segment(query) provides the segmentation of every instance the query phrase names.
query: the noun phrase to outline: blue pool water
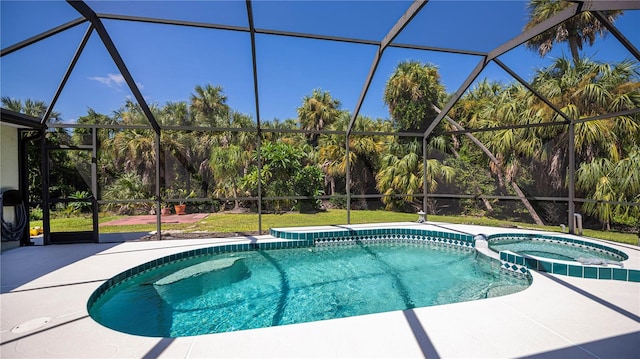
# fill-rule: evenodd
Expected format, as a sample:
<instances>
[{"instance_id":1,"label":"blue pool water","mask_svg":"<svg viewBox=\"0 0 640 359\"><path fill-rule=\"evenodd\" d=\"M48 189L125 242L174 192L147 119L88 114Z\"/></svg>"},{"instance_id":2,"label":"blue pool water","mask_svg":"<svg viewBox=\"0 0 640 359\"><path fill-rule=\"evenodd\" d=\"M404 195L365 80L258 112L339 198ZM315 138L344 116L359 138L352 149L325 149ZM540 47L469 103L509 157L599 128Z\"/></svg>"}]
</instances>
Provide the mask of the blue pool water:
<instances>
[{"instance_id":1,"label":"blue pool water","mask_svg":"<svg viewBox=\"0 0 640 359\"><path fill-rule=\"evenodd\" d=\"M585 258L594 258L612 261L619 261L622 259L608 251L597 251L593 249L567 244L557 243L537 240L525 239L518 239L516 240L509 240L489 241L489 248L497 252L507 250L523 255L528 255L553 259L570 261L574 261Z\"/></svg>"},{"instance_id":2,"label":"blue pool water","mask_svg":"<svg viewBox=\"0 0 640 359\"><path fill-rule=\"evenodd\" d=\"M207 255L174 262L142 272L117 284L90 305L89 314L98 322L107 327L126 333L158 337L179 337L282 325L474 300L514 293L529 287L530 281L505 274L487 260L480 260L473 251L421 244L373 244L274 250L265 250Z\"/></svg>"}]
</instances>

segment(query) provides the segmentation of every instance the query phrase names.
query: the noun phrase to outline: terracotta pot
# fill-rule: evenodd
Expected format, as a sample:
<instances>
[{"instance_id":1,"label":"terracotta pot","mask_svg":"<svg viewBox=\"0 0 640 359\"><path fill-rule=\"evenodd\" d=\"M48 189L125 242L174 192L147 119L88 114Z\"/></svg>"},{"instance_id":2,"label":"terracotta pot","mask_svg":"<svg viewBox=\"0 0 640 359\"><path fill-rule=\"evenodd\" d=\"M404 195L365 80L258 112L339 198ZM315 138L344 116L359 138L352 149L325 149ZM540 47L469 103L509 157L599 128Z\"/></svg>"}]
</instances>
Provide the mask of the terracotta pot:
<instances>
[{"instance_id":1,"label":"terracotta pot","mask_svg":"<svg viewBox=\"0 0 640 359\"><path fill-rule=\"evenodd\" d=\"M162 208L161 211L161 215L171 215L171 209L169 208Z\"/></svg>"},{"instance_id":2,"label":"terracotta pot","mask_svg":"<svg viewBox=\"0 0 640 359\"><path fill-rule=\"evenodd\" d=\"M175 207L175 211L177 215L182 215L186 214L186 204L179 204L174 206Z\"/></svg>"}]
</instances>

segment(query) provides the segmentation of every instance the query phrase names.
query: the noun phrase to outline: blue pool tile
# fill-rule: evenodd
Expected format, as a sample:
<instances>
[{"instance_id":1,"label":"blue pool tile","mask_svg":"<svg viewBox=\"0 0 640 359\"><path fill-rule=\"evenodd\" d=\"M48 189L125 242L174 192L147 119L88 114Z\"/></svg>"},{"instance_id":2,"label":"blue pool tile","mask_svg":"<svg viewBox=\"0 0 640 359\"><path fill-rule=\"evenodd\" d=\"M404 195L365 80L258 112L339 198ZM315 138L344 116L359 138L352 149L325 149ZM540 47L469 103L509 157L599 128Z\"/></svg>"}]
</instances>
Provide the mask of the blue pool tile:
<instances>
[{"instance_id":1,"label":"blue pool tile","mask_svg":"<svg viewBox=\"0 0 640 359\"><path fill-rule=\"evenodd\" d=\"M611 268L598 268L598 279L611 279L612 277L612 273Z\"/></svg>"},{"instance_id":2,"label":"blue pool tile","mask_svg":"<svg viewBox=\"0 0 640 359\"><path fill-rule=\"evenodd\" d=\"M584 267L584 278L598 279L597 278L598 273L597 269L599 268L595 267Z\"/></svg>"},{"instance_id":3,"label":"blue pool tile","mask_svg":"<svg viewBox=\"0 0 640 359\"><path fill-rule=\"evenodd\" d=\"M552 263L550 262L543 261L539 261L539 265L538 270L541 271L548 272L552 272Z\"/></svg>"},{"instance_id":4,"label":"blue pool tile","mask_svg":"<svg viewBox=\"0 0 640 359\"><path fill-rule=\"evenodd\" d=\"M628 270L628 281L633 282L640 282L640 270Z\"/></svg>"},{"instance_id":5,"label":"blue pool tile","mask_svg":"<svg viewBox=\"0 0 640 359\"><path fill-rule=\"evenodd\" d=\"M583 277L583 267L581 266L573 265L569 265L568 271L568 275L574 277Z\"/></svg>"},{"instance_id":6,"label":"blue pool tile","mask_svg":"<svg viewBox=\"0 0 640 359\"><path fill-rule=\"evenodd\" d=\"M537 270L538 268L538 262L536 259L530 258L525 258L525 263L527 268Z\"/></svg>"},{"instance_id":7,"label":"blue pool tile","mask_svg":"<svg viewBox=\"0 0 640 359\"><path fill-rule=\"evenodd\" d=\"M567 275L568 270L568 266L565 264L557 263L553 263L552 269L552 273L556 274Z\"/></svg>"},{"instance_id":8,"label":"blue pool tile","mask_svg":"<svg viewBox=\"0 0 640 359\"><path fill-rule=\"evenodd\" d=\"M628 271L627 269L617 268L613 268L613 279L616 280L626 281L627 279Z\"/></svg>"}]
</instances>

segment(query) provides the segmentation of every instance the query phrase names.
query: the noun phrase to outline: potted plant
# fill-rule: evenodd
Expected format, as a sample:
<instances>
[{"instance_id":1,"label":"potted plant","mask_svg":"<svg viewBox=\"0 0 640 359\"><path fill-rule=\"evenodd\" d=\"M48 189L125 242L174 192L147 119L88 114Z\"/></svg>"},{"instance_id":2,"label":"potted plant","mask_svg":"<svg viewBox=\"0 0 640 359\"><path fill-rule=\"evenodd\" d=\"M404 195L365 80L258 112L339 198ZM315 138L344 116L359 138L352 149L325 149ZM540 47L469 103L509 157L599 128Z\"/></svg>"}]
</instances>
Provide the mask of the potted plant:
<instances>
[{"instance_id":1,"label":"potted plant","mask_svg":"<svg viewBox=\"0 0 640 359\"><path fill-rule=\"evenodd\" d=\"M180 190L177 190L177 196L179 199L179 203L174 206L175 211L177 215L182 215L186 214L186 205L184 201L186 199L195 197L196 195L195 191L192 191L188 193L187 190L182 189L178 189Z\"/></svg>"},{"instance_id":2,"label":"potted plant","mask_svg":"<svg viewBox=\"0 0 640 359\"><path fill-rule=\"evenodd\" d=\"M169 195L169 191L163 190L162 189L161 198L161 215L170 215L171 213L171 204L168 202L166 200Z\"/></svg>"},{"instance_id":3,"label":"potted plant","mask_svg":"<svg viewBox=\"0 0 640 359\"><path fill-rule=\"evenodd\" d=\"M173 212L171 212L171 208L169 204L168 203L164 203L162 204L161 213L163 215L169 215Z\"/></svg>"}]
</instances>

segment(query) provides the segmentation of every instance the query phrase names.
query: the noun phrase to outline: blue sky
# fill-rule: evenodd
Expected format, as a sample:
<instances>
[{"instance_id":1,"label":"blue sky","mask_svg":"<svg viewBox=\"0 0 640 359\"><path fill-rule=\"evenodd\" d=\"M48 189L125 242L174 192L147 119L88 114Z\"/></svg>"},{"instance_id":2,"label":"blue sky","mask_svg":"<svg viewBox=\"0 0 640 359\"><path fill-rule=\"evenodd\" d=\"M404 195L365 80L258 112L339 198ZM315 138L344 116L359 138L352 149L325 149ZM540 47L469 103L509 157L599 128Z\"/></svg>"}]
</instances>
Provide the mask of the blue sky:
<instances>
[{"instance_id":1,"label":"blue sky","mask_svg":"<svg viewBox=\"0 0 640 359\"><path fill-rule=\"evenodd\" d=\"M232 108L255 117L256 112L253 85L250 39L248 33L104 20L104 24L147 101L161 105L169 101L187 101L195 86L209 83L222 86ZM303 98L317 88L325 90L341 101L343 109L354 110L377 48L373 46L257 34L256 42L261 121L294 118ZM516 36L527 21L526 1L431 1L397 38L395 42L480 51L488 51ZM380 40L404 12L410 2L359 1L337 2L311 1L254 1L253 10L256 28ZM21 99L30 98L50 102L59 83L88 25L84 24L3 57L0 64L1 95ZM108 115L132 95L95 32L84 51L55 107L65 122L73 122L90 108ZM247 27L245 1L199 1L187 2L153 1L87 1L97 12L167 18ZM388 112L382 100L384 85L398 63L405 60L418 60L438 66L443 83L449 92L455 92L481 58L480 57L393 48L389 48L384 53L360 113L372 117L388 118ZM74 9L63 1L13 1L1 0L0 44L3 48L78 17ZM547 66L556 57L569 54L567 45L559 45L544 59L521 46L499 58L526 79L531 79L535 69ZM597 41L593 48L585 47L581 53L601 61L619 61L631 58L629 53L610 35ZM615 23L636 47L640 47L640 11L628 11ZM508 82L512 78L495 65L489 65L479 77Z\"/></svg>"}]
</instances>

